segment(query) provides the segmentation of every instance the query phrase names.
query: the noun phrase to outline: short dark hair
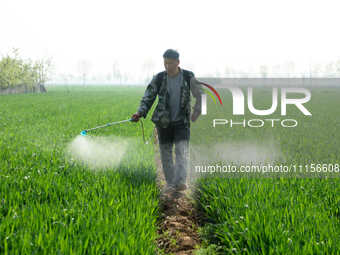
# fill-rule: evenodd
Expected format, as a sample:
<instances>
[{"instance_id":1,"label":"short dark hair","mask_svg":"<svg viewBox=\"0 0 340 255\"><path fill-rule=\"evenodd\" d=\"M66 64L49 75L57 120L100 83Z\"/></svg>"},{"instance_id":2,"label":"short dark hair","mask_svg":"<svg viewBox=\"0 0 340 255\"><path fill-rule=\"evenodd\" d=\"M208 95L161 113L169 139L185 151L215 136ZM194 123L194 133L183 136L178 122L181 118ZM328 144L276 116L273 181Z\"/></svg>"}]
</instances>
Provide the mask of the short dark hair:
<instances>
[{"instance_id":1,"label":"short dark hair","mask_svg":"<svg viewBox=\"0 0 340 255\"><path fill-rule=\"evenodd\" d=\"M163 55L163 58L175 59L178 60L179 58L179 53L177 51L172 49L169 49L165 51Z\"/></svg>"}]
</instances>

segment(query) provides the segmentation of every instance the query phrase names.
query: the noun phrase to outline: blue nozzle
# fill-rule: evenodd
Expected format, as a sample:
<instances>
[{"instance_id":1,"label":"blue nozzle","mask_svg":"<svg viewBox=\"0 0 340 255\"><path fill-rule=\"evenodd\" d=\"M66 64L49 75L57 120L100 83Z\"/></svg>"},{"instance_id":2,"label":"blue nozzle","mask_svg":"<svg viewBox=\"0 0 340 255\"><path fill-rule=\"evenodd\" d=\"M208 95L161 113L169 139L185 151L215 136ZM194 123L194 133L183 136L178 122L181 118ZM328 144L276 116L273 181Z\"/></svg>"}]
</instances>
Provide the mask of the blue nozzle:
<instances>
[{"instance_id":1,"label":"blue nozzle","mask_svg":"<svg viewBox=\"0 0 340 255\"><path fill-rule=\"evenodd\" d=\"M82 137L83 136L86 136L87 135L87 131L85 130L81 132Z\"/></svg>"}]
</instances>

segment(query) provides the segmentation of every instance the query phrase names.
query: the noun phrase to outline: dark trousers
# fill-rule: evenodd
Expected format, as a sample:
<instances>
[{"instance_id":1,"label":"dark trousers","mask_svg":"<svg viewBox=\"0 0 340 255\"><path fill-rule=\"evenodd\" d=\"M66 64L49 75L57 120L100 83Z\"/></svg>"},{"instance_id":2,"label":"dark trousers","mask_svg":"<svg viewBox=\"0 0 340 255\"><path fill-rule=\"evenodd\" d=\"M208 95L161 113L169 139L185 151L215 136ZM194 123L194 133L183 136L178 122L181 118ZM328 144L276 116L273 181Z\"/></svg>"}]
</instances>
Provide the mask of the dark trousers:
<instances>
[{"instance_id":1,"label":"dark trousers","mask_svg":"<svg viewBox=\"0 0 340 255\"><path fill-rule=\"evenodd\" d=\"M181 184L186 182L189 154L190 127L186 126L184 123L180 122L181 123L172 123L166 128L162 128L156 125L158 136L162 165L165 178L168 185L172 185ZM175 144L175 164L173 158L173 148Z\"/></svg>"}]
</instances>

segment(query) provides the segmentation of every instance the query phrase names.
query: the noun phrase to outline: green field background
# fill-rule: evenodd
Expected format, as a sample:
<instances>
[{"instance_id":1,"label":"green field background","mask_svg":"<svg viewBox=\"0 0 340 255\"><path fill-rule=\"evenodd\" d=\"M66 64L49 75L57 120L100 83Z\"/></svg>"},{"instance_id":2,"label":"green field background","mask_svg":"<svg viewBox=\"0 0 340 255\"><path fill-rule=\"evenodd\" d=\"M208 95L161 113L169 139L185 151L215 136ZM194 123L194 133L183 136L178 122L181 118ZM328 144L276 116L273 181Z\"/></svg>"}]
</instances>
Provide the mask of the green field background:
<instances>
[{"instance_id":1,"label":"green field background","mask_svg":"<svg viewBox=\"0 0 340 255\"><path fill-rule=\"evenodd\" d=\"M294 165L326 164L330 168L340 165L340 106L339 108L340 89L330 88L316 88L310 89L312 95L311 100L303 105L313 114L305 117L294 105L287 105L287 116L281 116L280 89L277 112L269 116L255 116L248 109L245 95L245 116L236 116L232 114L232 95L227 89L219 89L224 105L215 104L208 96L207 115L201 116L198 122L192 126L192 152L191 179L198 180L196 194L197 208L202 211L206 222L201 234L207 245L222 254L337 254L340 250L340 176L339 171L291 173L253 173L235 174L226 172L214 173L195 173L194 166L198 164L213 165L258 165L265 164L290 166ZM213 119L225 119L240 122L244 119L294 119L298 121L298 127L286 128L275 122L275 128L271 127L271 122L266 122L262 128L245 127L241 125L213 126ZM272 90L268 88L254 88L254 106L258 109L269 109L272 102ZM289 98L302 98L301 94L289 94ZM246 96L247 89L243 87L243 91Z\"/></svg>"},{"instance_id":2,"label":"green field background","mask_svg":"<svg viewBox=\"0 0 340 255\"><path fill-rule=\"evenodd\" d=\"M94 171L85 166L69 160L65 154L65 148L85 129L111 122L130 118L137 108L146 87L70 86L48 87L48 94L0 95L0 254L155 254L157 250L155 242L157 235L157 220L159 216L159 192L157 188L153 145L143 143L141 126L136 123L127 123L93 131L92 136L129 138L129 147L120 164L112 169ZM340 249L340 178L297 178L293 177L261 178L229 178L229 175L203 175L198 179L194 195L195 205L201 214L204 225L199 229L203 240L200 254L336 254ZM264 147L271 141L280 152L281 158L274 159L274 163L340 163L339 143L340 139L339 129L340 117L339 103L340 90L324 88L312 90L312 100L305 105L313 113L312 117L304 116L293 107L288 106L289 117L299 120L299 126L291 129L279 127L247 128L216 128L211 132L211 117L232 119L231 94L222 92L225 109L208 100L208 116L203 116L191 127L192 146L211 148L217 143L250 143ZM255 106L267 106L271 103L270 90L259 90L255 93L256 101ZM151 137L153 130L150 113L144 122L146 138ZM256 118L247 111L245 118ZM283 118L279 112L270 117Z\"/></svg>"},{"instance_id":3,"label":"green field background","mask_svg":"<svg viewBox=\"0 0 340 255\"><path fill-rule=\"evenodd\" d=\"M128 150L118 167L107 171L93 171L85 166L68 161L65 155L65 148L82 130L114 121L128 119L137 109L138 101L143 93L143 88L77 87L52 87L47 94L33 94L0 96L0 254L154 254L158 211L158 192L155 181L155 171L153 147L144 145L141 136L141 129L138 124L128 123L93 132L92 136L116 136L133 138ZM150 135L152 131L151 122L145 122L146 133Z\"/></svg>"}]
</instances>

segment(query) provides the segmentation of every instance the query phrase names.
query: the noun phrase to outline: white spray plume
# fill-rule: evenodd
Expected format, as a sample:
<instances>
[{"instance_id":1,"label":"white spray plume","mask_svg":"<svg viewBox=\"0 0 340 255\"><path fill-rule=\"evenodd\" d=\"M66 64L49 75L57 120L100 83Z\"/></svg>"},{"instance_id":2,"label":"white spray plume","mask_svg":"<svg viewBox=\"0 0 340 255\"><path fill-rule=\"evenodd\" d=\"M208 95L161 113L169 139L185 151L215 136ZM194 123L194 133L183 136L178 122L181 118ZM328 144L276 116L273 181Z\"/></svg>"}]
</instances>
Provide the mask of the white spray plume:
<instances>
[{"instance_id":1,"label":"white spray plume","mask_svg":"<svg viewBox=\"0 0 340 255\"><path fill-rule=\"evenodd\" d=\"M127 139L123 139L118 137L108 136L110 137L99 137L83 136L79 135L67 146L66 153L71 159L83 164L94 170L99 169L116 167L120 162L126 151L129 143Z\"/></svg>"}]
</instances>

